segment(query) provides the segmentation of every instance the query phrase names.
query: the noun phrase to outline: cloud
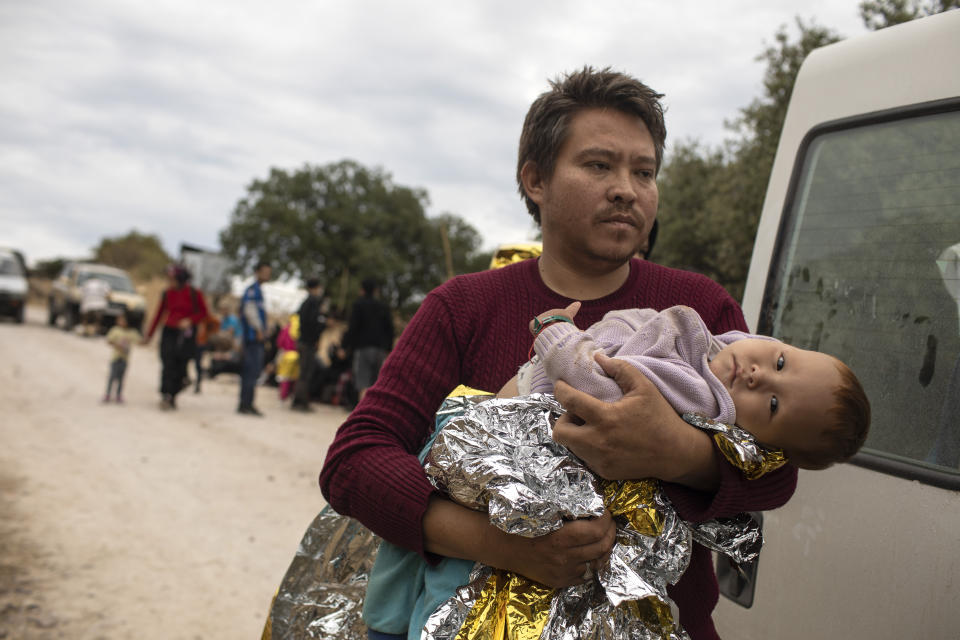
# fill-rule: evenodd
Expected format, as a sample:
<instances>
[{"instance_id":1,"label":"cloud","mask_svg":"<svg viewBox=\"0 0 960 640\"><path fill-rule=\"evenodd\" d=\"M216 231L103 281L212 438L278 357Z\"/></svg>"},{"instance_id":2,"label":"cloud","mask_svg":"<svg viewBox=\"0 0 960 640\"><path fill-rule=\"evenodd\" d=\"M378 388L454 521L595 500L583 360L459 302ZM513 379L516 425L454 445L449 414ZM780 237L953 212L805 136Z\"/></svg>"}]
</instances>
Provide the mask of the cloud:
<instances>
[{"instance_id":1,"label":"cloud","mask_svg":"<svg viewBox=\"0 0 960 640\"><path fill-rule=\"evenodd\" d=\"M390 171L397 183L429 190L432 214L452 211L478 228L488 245L532 237L534 232L514 184L516 145L525 110L551 77L586 64L627 70L666 94L669 141L693 137L715 146L727 135L722 124L759 93L762 65L754 60L781 24L791 25L795 13L850 35L858 29L855 0L843 7L825 0L802 3L749 1L719 3L604 0L587 5L570 1L545 3L335 2L284 0L273 3L169 0L159 3L36 0L3 3L0 9L0 220L9 243L24 249L30 259L84 254L103 237L124 234L132 228L159 234L168 250L176 251L181 241L214 248L247 184L275 167L288 169L349 158Z\"/></svg>"}]
</instances>

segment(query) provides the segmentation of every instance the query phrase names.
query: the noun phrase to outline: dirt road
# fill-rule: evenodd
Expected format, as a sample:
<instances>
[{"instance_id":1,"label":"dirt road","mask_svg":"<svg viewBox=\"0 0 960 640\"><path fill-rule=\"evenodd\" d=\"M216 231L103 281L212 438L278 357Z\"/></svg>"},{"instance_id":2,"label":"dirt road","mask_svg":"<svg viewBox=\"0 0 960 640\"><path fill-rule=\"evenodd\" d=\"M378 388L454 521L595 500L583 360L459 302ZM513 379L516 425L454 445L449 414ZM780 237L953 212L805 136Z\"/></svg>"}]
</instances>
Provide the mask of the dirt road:
<instances>
[{"instance_id":1,"label":"dirt road","mask_svg":"<svg viewBox=\"0 0 960 640\"><path fill-rule=\"evenodd\" d=\"M266 418L236 415L237 377L225 375L204 383L202 394L182 393L177 412L163 413L157 408L159 368L155 345L135 348L126 379L126 405L101 404L108 370L109 349L103 338L85 338L45 326L44 309L29 307L26 325L0 322L0 639L258 639L273 595L308 524L324 504L316 481L325 451L345 413L342 409L321 405L315 414L297 414L280 405L275 388L258 388L257 402Z\"/></svg>"}]
</instances>

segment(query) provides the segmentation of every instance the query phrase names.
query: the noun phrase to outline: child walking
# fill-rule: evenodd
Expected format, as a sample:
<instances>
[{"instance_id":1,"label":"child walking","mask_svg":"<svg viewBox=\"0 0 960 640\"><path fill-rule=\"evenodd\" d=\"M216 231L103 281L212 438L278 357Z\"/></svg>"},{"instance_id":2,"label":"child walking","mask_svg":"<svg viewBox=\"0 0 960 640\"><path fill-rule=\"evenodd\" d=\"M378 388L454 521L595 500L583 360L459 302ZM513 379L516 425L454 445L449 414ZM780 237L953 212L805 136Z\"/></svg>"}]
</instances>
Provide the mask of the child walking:
<instances>
[{"instance_id":1,"label":"child walking","mask_svg":"<svg viewBox=\"0 0 960 640\"><path fill-rule=\"evenodd\" d=\"M108 343L113 349L106 392L103 398L104 403L110 402L111 392L116 382L115 402L122 404L123 400L122 391L123 383L132 344L140 339L139 332L129 327L128 321L125 314L121 314L116 318L116 323L108 332L106 338Z\"/></svg>"}]
</instances>

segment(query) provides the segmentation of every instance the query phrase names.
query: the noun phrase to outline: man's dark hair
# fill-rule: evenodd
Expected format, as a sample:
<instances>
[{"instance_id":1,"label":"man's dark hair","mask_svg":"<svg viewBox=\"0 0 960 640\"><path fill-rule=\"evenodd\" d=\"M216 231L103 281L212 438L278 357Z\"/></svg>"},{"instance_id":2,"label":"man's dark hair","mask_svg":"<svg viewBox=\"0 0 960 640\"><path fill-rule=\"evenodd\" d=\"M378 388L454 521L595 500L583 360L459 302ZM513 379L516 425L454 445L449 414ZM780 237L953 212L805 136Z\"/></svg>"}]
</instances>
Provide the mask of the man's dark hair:
<instances>
[{"instance_id":1,"label":"man's dark hair","mask_svg":"<svg viewBox=\"0 0 960 640\"><path fill-rule=\"evenodd\" d=\"M361 283L361 287L365 295L370 296L376 291L379 287L378 281L374 278L364 278Z\"/></svg>"},{"instance_id":2,"label":"man's dark hair","mask_svg":"<svg viewBox=\"0 0 960 640\"><path fill-rule=\"evenodd\" d=\"M801 468L813 470L825 469L837 462L845 462L854 456L864 444L868 434L871 418L870 404L861 384L853 372L838 359L836 363L842 381L834 392L834 405L827 411L831 422L824 426L819 438L808 450L796 452L787 452L788 459L795 465Z\"/></svg>"},{"instance_id":3,"label":"man's dark hair","mask_svg":"<svg viewBox=\"0 0 960 640\"><path fill-rule=\"evenodd\" d=\"M270 262L263 260L259 261L258 261L256 265L254 270L255 272L259 271L263 268L266 267L270 267L272 266Z\"/></svg>"},{"instance_id":4,"label":"man's dark hair","mask_svg":"<svg viewBox=\"0 0 960 640\"><path fill-rule=\"evenodd\" d=\"M552 177L559 150L569 135L570 124L574 116L582 110L592 108L611 108L640 118L645 124L654 142L657 173L661 165L666 135L662 106L660 100L663 96L641 82L625 74L612 71L609 67L599 70L588 66L550 82L551 89L538 97L527 112L520 138L516 176L520 193L535 221L540 224L540 207L526 194L520 174L526 162L534 162L543 180Z\"/></svg>"},{"instance_id":5,"label":"man's dark hair","mask_svg":"<svg viewBox=\"0 0 960 640\"><path fill-rule=\"evenodd\" d=\"M310 278L306 280L305 285L308 290L317 288L321 286L321 282L319 278Z\"/></svg>"}]
</instances>

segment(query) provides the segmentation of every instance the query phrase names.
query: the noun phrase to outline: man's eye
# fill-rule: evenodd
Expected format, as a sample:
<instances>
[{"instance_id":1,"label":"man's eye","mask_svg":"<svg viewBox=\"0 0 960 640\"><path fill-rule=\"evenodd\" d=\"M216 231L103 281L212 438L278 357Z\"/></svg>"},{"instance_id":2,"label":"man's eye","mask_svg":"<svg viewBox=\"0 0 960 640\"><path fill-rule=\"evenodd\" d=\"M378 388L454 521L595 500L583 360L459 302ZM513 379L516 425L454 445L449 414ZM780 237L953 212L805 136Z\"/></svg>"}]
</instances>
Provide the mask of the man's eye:
<instances>
[{"instance_id":1,"label":"man's eye","mask_svg":"<svg viewBox=\"0 0 960 640\"><path fill-rule=\"evenodd\" d=\"M779 355L776 365L776 370L779 371L783 369L785 362L783 355Z\"/></svg>"},{"instance_id":2,"label":"man's eye","mask_svg":"<svg viewBox=\"0 0 960 640\"><path fill-rule=\"evenodd\" d=\"M777 412L778 404L778 400L776 396L772 396L770 402L770 406L771 414L775 414Z\"/></svg>"}]
</instances>

